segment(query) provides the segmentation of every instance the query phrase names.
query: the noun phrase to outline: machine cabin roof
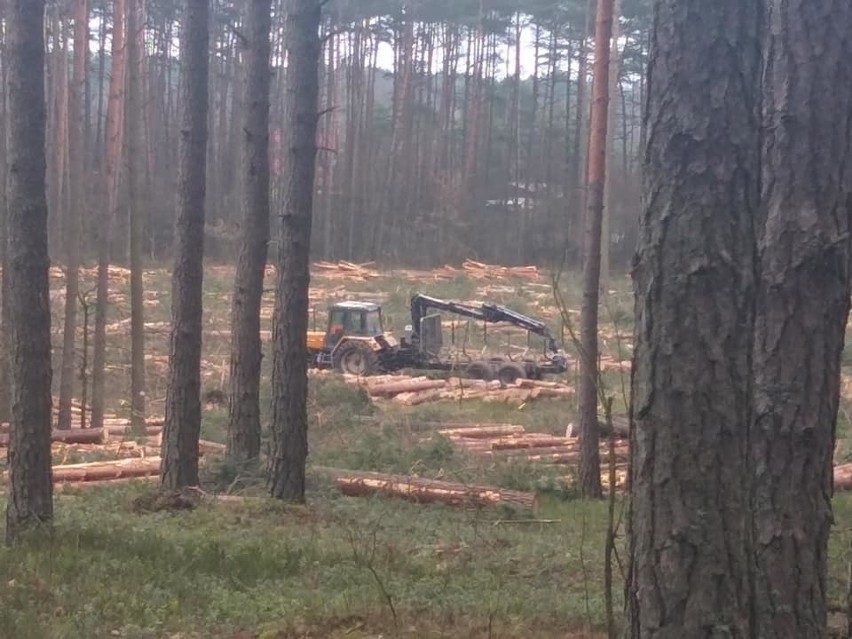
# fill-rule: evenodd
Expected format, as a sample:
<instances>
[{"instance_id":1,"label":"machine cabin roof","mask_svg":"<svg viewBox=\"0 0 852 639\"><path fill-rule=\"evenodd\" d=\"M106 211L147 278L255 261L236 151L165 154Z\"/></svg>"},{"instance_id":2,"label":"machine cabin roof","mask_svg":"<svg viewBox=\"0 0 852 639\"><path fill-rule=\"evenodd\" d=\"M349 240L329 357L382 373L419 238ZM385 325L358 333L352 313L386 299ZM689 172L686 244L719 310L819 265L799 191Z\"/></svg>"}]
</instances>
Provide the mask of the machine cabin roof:
<instances>
[{"instance_id":1,"label":"machine cabin roof","mask_svg":"<svg viewBox=\"0 0 852 639\"><path fill-rule=\"evenodd\" d=\"M381 310L381 307L377 304L372 302L352 301L343 301L332 304L331 308L335 309L351 311L359 311L372 312Z\"/></svg>"}]
</instances>

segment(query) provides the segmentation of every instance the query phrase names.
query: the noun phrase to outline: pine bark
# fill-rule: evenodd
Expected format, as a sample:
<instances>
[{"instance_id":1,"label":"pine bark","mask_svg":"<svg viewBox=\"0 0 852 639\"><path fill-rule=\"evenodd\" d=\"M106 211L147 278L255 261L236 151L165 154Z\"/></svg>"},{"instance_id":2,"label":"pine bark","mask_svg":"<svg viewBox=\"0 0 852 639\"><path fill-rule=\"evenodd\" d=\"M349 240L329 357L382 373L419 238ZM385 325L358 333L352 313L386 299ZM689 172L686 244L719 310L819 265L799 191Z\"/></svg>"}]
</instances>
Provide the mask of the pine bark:
<instances>
[{"instance_id":1,"label":"pine bark","mask_svg":"<svg viewBox=\"0 0 852 639\"><path fill-rule=\"evenodd\" d=\"M163 490L173 491L198 484L198 445L201 417L200 394L200 375L202 328L202 301L207 139L208 127L208 94L209 0L184 0L181 27L181 132L179 148L178 203L175 250L172 286L172 327L170 337L170 362L166 401L162 453L161 481Z\"/></svg>"},{"instance_id":2,"label":"pine bark","mask_svg":"<svg viewBox=\"0 0 852 639\"><path fill-rule=\"evenodd\" d=\"M142 251L143 218L145 213L145 198L143 193L145 148L142 130L144 113L142 83L141 30L143 26L140 16L141 11L140 0L128 0L127 5L126 23L127 73L125 125L127 190L129 213L129 256L130 278L131 328L131 424L135 432L141 433L145 425L146 399L145 376L144 293Z\"/></svg>"},{"instance_id":3,"label":"pine bark","mask_svg":"<svg viewBox=\"0 0 852 639\"><path fill-rule=\"evenodd\" d=\"M631 514L629 527L628 636L635 638L714 637L749 637L750 598L748 545L749 521L747 438L750 413L750 360L754 289L753 222L759 199L759 6L737 0L659 0L655 11L649 74L643 215L634 278L636 297L635 357L632 388Z\"/></svg>"},{"instance_id":4,"label":"pine bark","mask_svg":"<svg viewBox=\"0 0 852 639\"><path fill-rule=\"evenodd\" d=\"M8 258L7 239L9 195L4 187L0 192L0 270L0 322L0 422L9 422L11 418L11 378L9 353L8 290ZM0 185L8 185L8 152L9 124L8 101L8 38L4 33L0 42L0 80L1 84L0 93L2 120L0 127ZM4 21L9 12L5 2L0 9Z\"/></svg>"},{"instance_id":5,"label":"pine bark","mask_svg":"<svg viewBox=\"0 0 852 639\"><path fill-rule=\"evenodd\" d=\"M28 528L50 522L53 516L51 469L51 344L48 270L45 131L46 117L44 74L44 0L11 0L8 17L9 113L8 239L8 296L13 408L8 454L9 483L7 490L6 530L7 540L13 540Z\"/></svg>"},{"instance_id":6,"label":"pine bark","mask_svg":"<svg viewBox=\"0 0 852 639\"><path fill-rule=\"evenodd\" d=\"M606 172L607 138L609 94L610 52L613 17L613 0L598 0L595 41L595 56L587 189L586 227L583 278L583 298L580 321L581 368L578 383L580 445L581 451L578 482L583 496L598 499L602 494L600 471L598 420L598 326L601 259L601 240Z\"/></svg>"},{"instance_id":7,"label":"pine bark","mask_svg":"<svg viewBox=\"0 0 852 639\"><path fill-rule=\"evenodd\" d=\"M308 451L307 432L307 375L308 355L305 337L308 326L310 272L309 267L319 95L318 69L321 52L319 33L321 15L320 0L288 0L285 36L288 52L286 107L285 119L289 142L287 151L282 216L280 229L277 290L274 320L272 447L269 463L269 490L273 497L292 502L303 502L305 498L305 468Z\"/></svg>"},{"instance_id":8,"label":"pine bark","mask_svg":"<svg viewBox=\"0 0 852 639\"><path fill-rule=\"evenodd\" d=\"M85 100L88 53L88 0L75 0L73 76L69 85L67 110L69 138L69 153L73 161L69 162L69 178L70 202L65 212L64 236L66 289L65 294L62 359L61 359L58 429L70 429L72 424L71 406L77 373L76 360L76 340L79 285L80 235L83 211L85 207L85 195L84 174L87 156L85 134Z\"/></svg>"},{"instance_id":9,"label":"pine bark","mask_svg":"<svg viewBox=\"0 0 852 639\"><path fill-rule=\"evenodd\" d=\"M113 224L118 207L124 106L125 50L124 22L125 18L125 0L115 0L113 7L113 21L111 55L111 67L106 122L106 153L103 190L98 239L97 295L95 311L93 345L92 404L91 426L99 429L103 424L105 400L106 326L109 285L108 273Z\"/></svg>"},{"instance_id":10,"label":"pine bark","mask_svg":"<svg viewBox=\"0 0 852 639\"><path fill-rule=\"evenodd\" d=\"M265 269L268 252L270 205L269 194L269 110L271 77L270 58L271 0L253 0L248 7L246 61L242 147L243 212L243 241L237 265L231 321L232 325L232 341L230 365L230 399L227 455L240 460L256 459L260 453L260 384L262 349L260 334L260 314Z\"/></svg>"},{"instance_id":11,"label":"pine bark","mask_svg":"<svg viewBox=\"0 0 852 639\"><path fill-rule=\"evenodd\" d=\"M756 233L758 237L757 307L754 340L754 410L750 444L753 486L752 503L755 576L755 637L827 637L827 544L832 521L832 463L840 387L841 360L850 301L850 177L848 168L852 103L852 73L849 69L852 4L836 0L768 1L763 90L762 199Z\"/></svg>"}]
</instances>

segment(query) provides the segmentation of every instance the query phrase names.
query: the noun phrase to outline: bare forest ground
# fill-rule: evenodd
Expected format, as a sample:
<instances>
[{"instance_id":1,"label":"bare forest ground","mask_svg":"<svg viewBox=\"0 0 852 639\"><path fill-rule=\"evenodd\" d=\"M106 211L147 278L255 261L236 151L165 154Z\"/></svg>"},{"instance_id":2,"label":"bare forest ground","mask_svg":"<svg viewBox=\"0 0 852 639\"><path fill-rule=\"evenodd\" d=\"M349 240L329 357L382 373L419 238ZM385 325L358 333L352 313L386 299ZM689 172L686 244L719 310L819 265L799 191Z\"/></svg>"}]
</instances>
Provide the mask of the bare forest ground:
<instances>
[{"instance_id":1,"label":"bare forest ground","mask_svg":"<svg viewBox=\"0 0 852 639\"><path fill-rule=\"evenodd\" d=\"M472 455L437 433L434 424L454 422L519 424L529 432L562 435L575 418L574 397L546 398L523 404L477 400L439 401L414 406L372 401L364 391L333 376L312 376L310 395L311 437L309 505L298 509L262 500L203 504L189 513L136 514L133 499L151 491L146 483L58 494L56 534L15 550L0 548L0 637L56 638L63 637L265 637L604 637L603 560L607 505L574 500L571 466ZM494 301L547 320L572 354L570 332L554 299L551 275L501 273L493 269L384 272L320 268L315 271L311 295L318 329L324 328L326 305L340 299L367 299L383 303L387 329L401 332L408 319L408 297L416 291L459 300ZM318 471L320 467L380 471L539 492L543 501L535 514L504 508L473 510L344 497ZM617 415L626 415L632 325L630 279L618 277L604 298L602 315L602 375ZM230 302L233 268L209 265L205 274L204 394L227 389ZM149 416L161 416L165 391L171 278L165 269L145 272ZM129 273L113 268L108 326L108 391L111 411L126 416L129 385ZM843 599L852 526L852 501L845 492L836 498L836 523L831 544L831 594L838 606ZM205 491L262 496L262 471L235 468L213 458L205 464ZM849 414L852 409L852 359L849 355L838 433L837 461L852 461ZM224 443L227 406L211 400L205 407L202 438ZM56 353L60 353L63 282L60 270L51 271ZM566 312L575 321L580 302L574 274L565 274L559 283ZM56 463L102 459L103 451L59 446ZM517 335L495 333L487 337L491 350L520 349L526 341ZM458 326L454 332L471 352L483 348L481 334ZM267 347L271 330L272 292L264 296L263 327ZM622 497L617 500L619 557L623 557ZM85 271L80 291L94 291L94 271ZM615 603L620 611L622 580L616 563ZM264 374L264 410L271 389Z\"/></svg>"}]
</instances>

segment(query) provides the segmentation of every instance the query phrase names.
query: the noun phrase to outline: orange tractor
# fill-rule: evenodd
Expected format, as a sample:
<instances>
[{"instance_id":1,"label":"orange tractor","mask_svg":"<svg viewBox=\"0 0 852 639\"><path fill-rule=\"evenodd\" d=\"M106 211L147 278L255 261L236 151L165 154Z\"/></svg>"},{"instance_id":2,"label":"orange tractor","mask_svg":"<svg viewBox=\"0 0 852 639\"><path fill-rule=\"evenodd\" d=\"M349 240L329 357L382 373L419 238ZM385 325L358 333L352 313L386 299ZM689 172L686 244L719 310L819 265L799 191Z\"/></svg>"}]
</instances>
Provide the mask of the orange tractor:
<instances>
[{"instance_id":1,"label":"orange tractor","mask_svg":"<svg viewBox=\"0 0 852 639\"><path fill-rule=\"evenodd\" d=\"M376 303L352 301L340 302L330 306L327 331L308 331L307 344L311 357L311 365L320 368L333 368L343 373L364 376L404 369L448 370L461 369L468 377L488 380L497 379L509 385L519 378L539 379L545 374L558 374L567 371L567 358L545 323L502 306L490 304L475 305L442 300L417 293L410 299L411 323L399 339L384 332L382 308ZM485 327L490 323L501 323L516 326L544 340L544 351L542 357L517 359L498 357L479 359L469 358L463 361L448 357L443 346L443 332L440 314L431 311L443 311L482 322Z\"/></svg>"}]
</instances>

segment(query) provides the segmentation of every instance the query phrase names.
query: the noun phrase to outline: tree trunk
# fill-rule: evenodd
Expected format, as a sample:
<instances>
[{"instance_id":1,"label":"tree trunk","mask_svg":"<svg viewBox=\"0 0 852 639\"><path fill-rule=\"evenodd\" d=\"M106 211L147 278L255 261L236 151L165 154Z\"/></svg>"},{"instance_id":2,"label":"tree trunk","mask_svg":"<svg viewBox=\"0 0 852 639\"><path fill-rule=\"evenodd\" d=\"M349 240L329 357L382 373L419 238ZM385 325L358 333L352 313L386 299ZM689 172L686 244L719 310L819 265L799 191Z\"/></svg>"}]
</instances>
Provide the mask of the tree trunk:
<instances>
[{"instance_id":1,"label":"tree trunk","mask_svg":"<svg viewBox=\"0 0 852 639\"><path fill-rule=\"evenodd\" d=\"M198 445L201 417L200 394L200 365L201 359L203 262L206 174L208 96L209 0L184 0L181 27L181 130L179 154L178 205L172 289L172 326L170 338L170 362L163 437L161 478L163 490L175 490L198 484Z\"/></svg>"},{"instance_id":2,"label":"tree trunk","mask_svg":"<svg viewBox=\"0 0 852 639\"><path fill-rule=\"evenodd\" d=\"M230 392L228 442L228 455L239 460L256 459L260 453L260 402L259 395L262 352L260 334L260 312L269 236L269 109L271 76L270 59L271 0L252 0L248 9L244 123L243 128L243 242L237 266L232 313L232 341L230 367Z\"/></svg>"},{"instance_id":3,"label":"tree trunk","mask_svg":"<svg viewBox=\"0 0 852 639\"><path fill-rule=\"evenodd\" d=\"M11 541L27 529L53 520L51 468L51 344L48 269L45 133L46 123L44 73L44 0L12 0L8 18L9 109L8 244L8 295L13 406L8 459L9 479L6 518L6 538Z\"/></svg>"},{"instance_id":4,"label":"tree trunk","mask_svg":"<svg viewBox=\"0 0 852 639\"><path fill-rule=\"evenodd\" d=\"M588 103L586 98L588 77L588 49L589 33L594 12L596 0L588 0L584 14L583 38L580 43L578 66L577 95L577 111L575 121L574 157L576 162L574 179L576 187L576 201L577 211L582 210L585 199L585 186L587 167L587 155L584 148L584 144L588 139L586 122L588 114Z\"/></svg>"},{"instance_id":5,"label":"tree trunk","mask_svg":"<svg viewBox=\"0 0 852 639\"><path fill-rule=\"evenodd\" d=\"M279 247L277 291L274 318L272 448L269 464L269 488L272 496L286 501L303 502L305 497L305 468L307 456L307 373L308 355L305 337L308 326L309 257L315 170L317 115L319 96L318 68L321 52L319 29L321 17L320 0L289 0L285 35L288 51L286 109L285 122L289 135Z\"/></svg>"},{"instance_id":6,"label":"tree trunk","mask_svg":"<svg viewBox=\"0 0 852 639\"><path fill-rule=\"evenodd\" d=\"M750 445L753 488L752 500L755 579L755 637L827 637L827 544L832 521L832 463L840 387L841 360L850 301L849 170L850 125L848 115L852 110L852 74L849 67L852 4L827 0L769 1L763 82L763 96L762 201L756 232L758 251L757 307L754 340L754 398Z\"/></svg>"},{"instance_id":7,"label":"tree trunk","mask_svg":"<svg viewBox=\"0 0 852 639\"><path fill-rule=\"evenodd\" d=\"M586 497L598 498L602 495L600 471L599 439L597 415L598 397L598 314L601 259L601 238L606 170L607 135L609 92L610 52L613 16L613 0L598 0L595 43L595 56L587 186L587 204L583 280L583 300L580 319L581 343L580 371L578 389L581 458L579 468L579 483L581 494Z\"/></svg>"},{"instance_id":8,"label":"tree trunk","mask_svg":"<svg viewBox=\"0 0 852 639\"><path fill-rule=\"evenodd\" d=\"M8 262L7 237L9 197L8 191L4 187L0 192L0 278L0 350L0 422L9 422L11 418L11 378L9 353L8 290ZM0 110L2 117L0 124L0 184L6 186L8 182L8 153L9 125L8 102L8 36L4 33L2 37L2 48L0 52L0 82L2 86L0 90ZM8 13L8 3L2 5L2 18L6 20Z\"/></svg>"},{"instance_id":9,"label":"tree trunk","mask_svg":"<svg viewBox=\"0 0 852 639\"><path fill-rule=\"evenodd\" d=\"M85 112L84 108L88 54L88 0L75 0L73 77L69 85L67 114L69 121L68 125L70 154L69 171L70 205L66 211L64 230L66 292L64 308L63 344L60 377L58 429L67 429L71 428L71 408L77 371L75 366L78 299L79 289L80 238L82 215L85 205L84 171L86 167Z\"/></svg>"},{"instance_id":10,"label":"tree trunk","mask_svg":"<svg viewBox=\"0 0 852 639\"><path fill-rule=\"evenodd\" d=\"M747 434L750 409L750 359L754 255L752 225L758 202L759 7L739 0L658 0L650 58L647 119L649 130L645 159L644 209L634 279L637 300L631 413L633 418L629 539L630 567L627 590L629 637L749 637L750 608L748 543Z\"/></svg>"},{"instance_id":11,"label":"tree trunk","mask_svg":"<svg viewBox=\"0 0 852 639\"><path fill-rule=\"evenodd\" d=\"M107 111L106 134L106 155L102 198L103 198L98 236L97 296L95 312L93 344L92 404L91 426L99 429L103 423L105 404L106 327L108 296L108 272L113 223L118 206L124 103L125 47L124 21L125 17L125 0L114 0L110 78Z\"/></svg>"},{"instance_id":12,"label":"tree trunk","mask_svg":"<svg viewBox=\"0 0 852 639\"><path fill-rule=\"evenodd\" d=\"M145 425L146 399L145 380L144 293L142 251L145 199L143 192L144 151L145 147L142 132L142 121L144 109L142 99L141 29L143 24L140 18L140 0L129 0L126 13L127 36L125 41L127 46L127 88L125 118L126 133L127 195L129 210L129 248L131 324L131 423L135 432L141 433Z\"/></svg>"},{"instance_id":13,"label":"tree trunk","mask_svg":"<svg viewBox=\"0 0 852 639\"><path fill-rule=\"evenodd\" d=\"M612 211L616 199L613 187L613 169L616 160L615 135L617 127L617 111L615 97L618 91L621 68L621 55L619 49L619 41L621 37L620 18L622 10L622 0L615 0L613 6L613 19L610 60L609 81L609 93L607 139L607 156L608 168L604 186L601 243L601 263L600 288L606 292L610 282L611 250L611 233Z\"/></svg>"}]
</instances>

